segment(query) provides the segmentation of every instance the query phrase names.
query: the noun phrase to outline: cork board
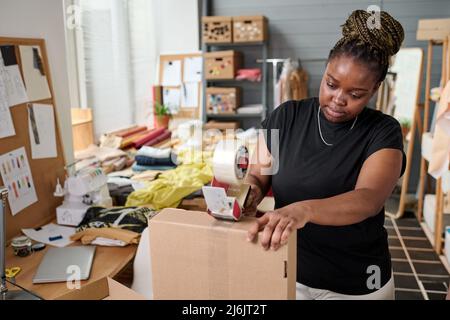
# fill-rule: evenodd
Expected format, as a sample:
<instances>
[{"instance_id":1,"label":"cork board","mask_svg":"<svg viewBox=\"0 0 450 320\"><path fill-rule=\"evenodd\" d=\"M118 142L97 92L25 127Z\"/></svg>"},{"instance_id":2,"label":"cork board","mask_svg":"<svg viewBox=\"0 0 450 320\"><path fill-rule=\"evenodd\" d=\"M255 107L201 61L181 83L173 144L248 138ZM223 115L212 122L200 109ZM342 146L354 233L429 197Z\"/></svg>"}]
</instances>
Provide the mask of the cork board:
<instances>
[{"instance_id":1,"label":"cork board","mask_svg":"<svg viewBox=\"0 0 450 320\"><path fill-rule=\"evenodd\" d=\"M62 199L53 196L58 177L63 184L65 175L65 162L63 148L60 134L56 107L54 99L54 94L45 43L44 39L34 39L12 38L0 37L0 45L11 45L15 46L15 52L20 71L23 79L23 71L21 57L19 50L19 46L31 46L39 48L42 62L42 67L46 76L51 97L48 99L31 101L11 107L10 110L16 134L12 136L0 139L0 155L7 153L20 148L24 147L26 152L37 197L37 201L22 210L13 216L7 201L5 215L6 227L6 239L9 240L20 233L22 228L35 228L51 221L56 218L56 207L61 204ZM52 105L54 110L56 145L57 156L53 158L35 159L32 158L28 120L28 103L35 103ZM4 185L1 176L0 178L0 185Z\"/></svg>"},{"instance_id":2,"label":"cork board","mask_svg":"<svg viewBox=\"0 0 450 320\"><path fill-rule=\"evenodd\" d=\"M164 55L160 55L159 64L159 82L162 86L163 82L164 72L164 66L165 62L180 61L181 65L181 79L183 82L184 76L184 59L187 58L198 57L202 57L202 53L192 53L190 54L180 54ZM198 95L197 99L198 103L196 107L191 107L189 108L185 107L181 107L178 112L178 113L173 115L173 119L186 119L184 118L193 119L200 119L202 110L201 106L202 100L201 98L202 94L201 89L202 91L201 80L198 84ZM182 90L181 86L163 86L163 90L166 88L178 88Z\"/></svg>"}]
</instances>

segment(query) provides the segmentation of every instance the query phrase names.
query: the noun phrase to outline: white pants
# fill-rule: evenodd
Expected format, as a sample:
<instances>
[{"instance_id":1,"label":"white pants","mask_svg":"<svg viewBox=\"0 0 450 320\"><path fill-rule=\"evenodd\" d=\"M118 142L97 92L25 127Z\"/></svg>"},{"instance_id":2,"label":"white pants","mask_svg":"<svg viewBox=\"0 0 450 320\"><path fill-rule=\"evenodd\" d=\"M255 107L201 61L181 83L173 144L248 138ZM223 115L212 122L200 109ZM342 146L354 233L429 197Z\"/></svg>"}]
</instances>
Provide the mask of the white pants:
<instances>
[{"instance_id":1,"label":"white pants","mask_svg":"<svg viewBox=\"0 0 450 320\"><path fill-rule=\"evenodd\" d=\"M342 294L327 290L319 289L312 288L296 282L296 299L299 300L395 300L395 293L394 278L395 277L391 276L390 280L382 287L378 290L372 293L363 295L350 295Z\"/></svg>"}]
</instances>

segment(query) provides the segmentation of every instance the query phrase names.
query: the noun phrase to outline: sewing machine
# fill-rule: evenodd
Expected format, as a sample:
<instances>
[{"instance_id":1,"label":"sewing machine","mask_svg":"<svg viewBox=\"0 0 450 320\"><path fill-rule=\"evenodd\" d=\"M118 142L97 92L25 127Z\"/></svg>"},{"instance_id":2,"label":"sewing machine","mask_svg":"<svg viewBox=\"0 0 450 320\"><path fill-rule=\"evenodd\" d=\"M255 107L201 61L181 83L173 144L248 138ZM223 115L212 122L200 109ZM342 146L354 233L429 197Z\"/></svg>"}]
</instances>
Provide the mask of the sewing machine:
<instances>
[{"instance_id":1,"label":"sewing machine","mask_svg":"<svg viewBox=\"0 0 450 320\"><path fill-rule=\"evenodd\" d=\"M85 168L68 177L65 182L63 189L58 182L54 195L57 196L64 196L63 204L57 208L57 223L62 225L77 226L82 220L88 208L92 206L112 207L112 200L109 194L107 183L107 177L100 168Z\"/></svg>"}]
</instances>

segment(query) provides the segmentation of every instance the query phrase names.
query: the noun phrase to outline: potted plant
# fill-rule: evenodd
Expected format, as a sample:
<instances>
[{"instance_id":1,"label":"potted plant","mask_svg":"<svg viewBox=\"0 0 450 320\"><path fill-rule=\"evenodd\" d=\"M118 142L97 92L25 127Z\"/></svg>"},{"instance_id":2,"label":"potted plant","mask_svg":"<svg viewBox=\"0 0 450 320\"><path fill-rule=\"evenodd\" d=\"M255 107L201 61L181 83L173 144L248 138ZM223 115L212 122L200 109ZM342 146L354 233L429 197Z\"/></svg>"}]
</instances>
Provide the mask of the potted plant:
<instances>
[{"instance_id":1,"label":"potted plant","mask_svg":"<svg viewBox=\"0 0 450 320\"><path fill-rule=\"evenodd\" d=\"M163 127L168 128L169 122L171 117L171 113L169 108L165 105L158 102L155 102L154 109L154 122L155 128L161 128Z\"/></svg>"},{"instance_id":2,"label":"potted plant","mask_svg":"<svg viewBox=\"0 0 450 320\"><path fill-rule=\"evenodd\" d=\"M401 126L402 132L404 138L405 140L411 128L411 121L409 119L405 118L401 118L400 121L399 120Z\"/></svg>"}]
</instances>

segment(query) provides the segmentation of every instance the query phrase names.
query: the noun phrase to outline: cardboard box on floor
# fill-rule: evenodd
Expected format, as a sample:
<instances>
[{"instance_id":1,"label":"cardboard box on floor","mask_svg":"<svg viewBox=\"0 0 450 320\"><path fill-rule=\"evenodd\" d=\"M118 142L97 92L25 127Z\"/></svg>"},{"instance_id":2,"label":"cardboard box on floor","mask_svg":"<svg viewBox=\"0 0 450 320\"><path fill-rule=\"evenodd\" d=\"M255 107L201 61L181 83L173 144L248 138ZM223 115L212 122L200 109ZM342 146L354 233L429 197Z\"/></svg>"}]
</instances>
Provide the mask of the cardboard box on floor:
<instances>
[{"instance_id":1,"label":"cardboard box on floor","mask_svg":"<svg viewBox=\"0 0 450 320\"><path fill-rule=\"evenodd\" d=\"M61 296L56 299L58 300L145 300L145 297L132 290L116 281L108 277L104 277L91 283L84 285L79 289L73 289L68 293Z\"/></svg>"},{"instance_id":2,"label":"cardboard box on floor","mask_svg":"<svg viewBox=\"0 0 450 320\"><path fill-rule=\"evenodd\" d=\"M292 234L287 245L283 246L276 251L265 251L260 244L259 240L252 242L246 241L247 231L255 218L245 218L238 222L218 220L203 212L174 209L164 209L149 221L150 235L150 243L153 291L154 299L203 299L240 300L271 299L276 300L295 299L296 265L296 232Z\"/></svg>"}]
</instances>

